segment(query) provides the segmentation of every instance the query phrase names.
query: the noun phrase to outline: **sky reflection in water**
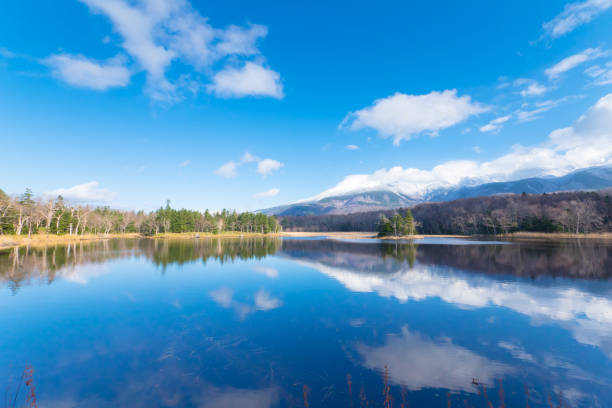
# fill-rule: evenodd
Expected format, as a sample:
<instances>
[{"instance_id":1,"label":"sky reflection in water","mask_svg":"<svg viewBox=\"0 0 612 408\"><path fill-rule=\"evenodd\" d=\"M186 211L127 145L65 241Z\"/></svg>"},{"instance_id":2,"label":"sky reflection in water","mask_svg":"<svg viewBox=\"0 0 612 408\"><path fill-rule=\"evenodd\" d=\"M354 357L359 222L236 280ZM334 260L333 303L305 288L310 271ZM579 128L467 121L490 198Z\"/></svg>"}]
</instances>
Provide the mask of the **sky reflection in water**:
<instances>
[{"instance_id":1,"label":"sky reflection in water","mask_svg":"<svg viewBox=\"0 0 612 408\"><path fill-rule=\"evenodd\" d=\"M489 399L497 406L501 379L507 405L525 407L524 385L529 386L531 407L546 406L549 394L557 405L559 394L572 407L609 406L612 396L612 245L601 242L525 242L500 245L478 243L455 245L433 241L419 245L329 240L235 240L163 241L142 240L101 242L65 247L0 252L0 375L13 390L26 362L33 365L40 407L251 407L304 406L304 384L310 406L361 406L366 399L373 406L384 406L382 391L386 369L394 405L446 407L449 392L453 406L485 406L474 380L487 385Z\"/></svg>"}]
</instances>

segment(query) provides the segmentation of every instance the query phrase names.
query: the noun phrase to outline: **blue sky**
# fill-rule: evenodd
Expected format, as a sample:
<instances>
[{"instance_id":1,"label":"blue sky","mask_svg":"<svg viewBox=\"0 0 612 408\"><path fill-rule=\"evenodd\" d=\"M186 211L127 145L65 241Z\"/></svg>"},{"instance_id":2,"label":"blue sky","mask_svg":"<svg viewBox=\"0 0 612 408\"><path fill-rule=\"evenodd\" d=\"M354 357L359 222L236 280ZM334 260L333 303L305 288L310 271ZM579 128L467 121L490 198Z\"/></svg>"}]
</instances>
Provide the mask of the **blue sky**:
<instances>
[{"instance_id":1,"label":"blue sky","mask_svg":"<svg viewBox=\"0 0 612 408\"><path fill-rule=\"evenodd\" d=\"M170 199L176 207L252 210L312 197L369 189L388 188L416 196L432 188L537 175L561 175L578 168L612 163L612 0L561 1L465 2L436 1L330 2L151 0L26 0L6 3L0 16L0 142L3 152L0 162L0 188L15 195L28 186L38 194L60 192L74 201L101 203L116 207L154 209Z\"/></svg>"}]
</instances>

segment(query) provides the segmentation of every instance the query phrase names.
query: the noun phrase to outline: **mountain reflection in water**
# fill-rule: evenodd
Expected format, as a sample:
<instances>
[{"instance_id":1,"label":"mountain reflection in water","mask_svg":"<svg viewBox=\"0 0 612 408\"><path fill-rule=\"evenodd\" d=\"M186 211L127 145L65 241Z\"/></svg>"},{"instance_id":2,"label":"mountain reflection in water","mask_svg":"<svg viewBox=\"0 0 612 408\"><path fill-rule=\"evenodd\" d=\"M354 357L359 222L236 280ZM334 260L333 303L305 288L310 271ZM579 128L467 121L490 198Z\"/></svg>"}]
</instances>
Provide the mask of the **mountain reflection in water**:
<instances>
[{"instance_id":1,"label":"mountain reflection in water","mask_svg":"<svg viewBox=\"0 0 612 408\"><path fill-rule=\"evenodd\" d=\"M445 245L443 240L408 243L263 238L174 240L111 240L41 248L20 248L0 252L0 287L8 288L0 296L0 325L8 329L0 336L0 375L15 375L15 367L30 362L36 367L40 406L115 406L256 407L303 406L307 398L309 406L384 406L386 398L397 406L483 406L483 387L487 385L492 403L499 407L502 383L507 406L526 406L524 386L528 385L530 407L548 406L548 396L571 407L607 406L612 397L612 244L598 241L541 241L527 242ZM389 381L389 394L381 395L381 387Z\"/></svg>"}]
</instances>

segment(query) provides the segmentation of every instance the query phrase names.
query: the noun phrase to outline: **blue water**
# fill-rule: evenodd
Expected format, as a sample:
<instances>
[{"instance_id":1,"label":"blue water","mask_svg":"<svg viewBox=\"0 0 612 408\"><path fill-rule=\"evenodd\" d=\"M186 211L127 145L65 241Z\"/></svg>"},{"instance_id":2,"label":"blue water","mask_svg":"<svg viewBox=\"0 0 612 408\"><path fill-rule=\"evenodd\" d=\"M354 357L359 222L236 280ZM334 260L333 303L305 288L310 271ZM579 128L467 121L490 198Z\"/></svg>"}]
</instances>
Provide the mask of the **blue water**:
<instances>
[{"instance_id":1,"label":"blue water","mask_svg":"<svg viewBox=\"0 0 612 408\"><path fill-rule=\"evenodd\" d=\"M388 406L433 407L485 407L487 397L494 406L526 407L526 389L530 407L556 406L612 407L612 245L604 242L513 242L508 244L442 241L414 244L326 240L201 240L191 241L120 240L51 248L0 252L0 377L7 395L25 404L27 387L18 387L25 365L33 366L35 391L39 407L303 407Z\"/></svg>"}]
</instances>

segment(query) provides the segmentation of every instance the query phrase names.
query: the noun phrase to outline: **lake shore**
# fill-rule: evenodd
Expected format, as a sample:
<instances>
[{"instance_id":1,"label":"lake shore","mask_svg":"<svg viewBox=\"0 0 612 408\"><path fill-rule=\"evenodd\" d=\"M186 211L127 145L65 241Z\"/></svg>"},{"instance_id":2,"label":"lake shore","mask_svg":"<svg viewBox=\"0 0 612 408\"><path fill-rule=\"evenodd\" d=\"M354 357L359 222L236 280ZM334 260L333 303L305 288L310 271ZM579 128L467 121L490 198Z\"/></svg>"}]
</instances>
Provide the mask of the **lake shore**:
<instances>
[{"instance_id":1,"label":"lake shore","mask_svg":"<svg viewBox=\"0 0 612 408\"><path fill-rule=\"evenodd\" d=\"M125 233L123 234L94 234L72 235L37 234L34 234L29 237L26 235L0 235L0 249L8 249L23 246L37 246L58 245L97 240L104 240L116 238L139 238L141 234L133 233Z\"/></svg>"},{"instance_id":2,"label":"lake shore","mask_svg":"<svg viewBox=\"0 0 612 408\"><path fill-rule=\"evenodd\" d=\"M336 239L348 239L352 240L371 239L377 239L389 241L410 240L420 240L426 238L472 238L468 235L431 235L421 234L395 237L391 236L383 237L378 237L376 232L296 232L288 231L277 233L256 233L224 232L219 234L207 233L162 233L149 237L136 233L95 234L71 235L35 234L29 237L25 235L21 236L13 235L0 235L0 250L24 246L37 246L62 245L80 242L123 238L132 239L138 238L157 239L183 239L206 238L236 238L259 237L287 237L302 238L325 237ZM565 233L516 232L516 233L498 235L498 237L509 239L537 239L544 240L567 239L597 239L612 240L612 233L583 233L579 234Z\"/></svg>"},{"instance_id":3,"label":"lake shore","mask_svg":"<svg viewBox=\"0 0 612 408\"><path fill-rule=\"evenodd\" d=\"M553 233L528 232L514 232L516 233L504 234L499 235L500 237L514 239L585 239L604 239L608 240L612 239L612 233L608 232L600 233Z\"/></svg>"},{"instance_id":4,"label":"lake shore","mask_svg":"<svg viewBox=\"0 0 612 408\"><path fill-rule=\"evenodd\" d=\"M282 232L278 235L288 237L301 237L305 238L310 237L319 237L323 236L331 238L348 239L366 239L397 240L418 240L431 237L434 238L471 238L471 236L465 235L433 235L419 234L395 237L395 236L378 237L378 232Z\"/></svg>"}]
</instances>

